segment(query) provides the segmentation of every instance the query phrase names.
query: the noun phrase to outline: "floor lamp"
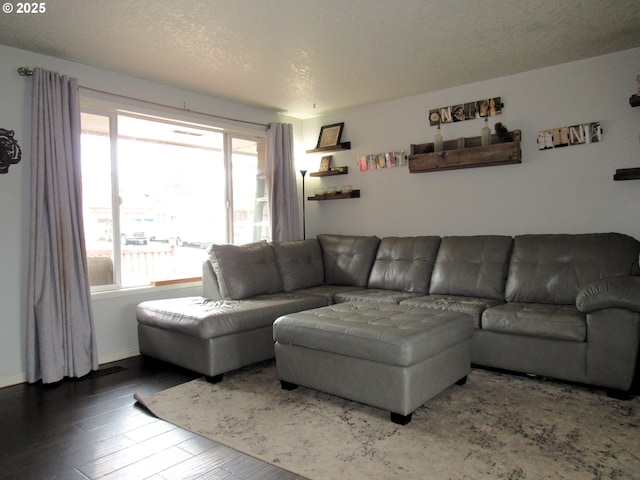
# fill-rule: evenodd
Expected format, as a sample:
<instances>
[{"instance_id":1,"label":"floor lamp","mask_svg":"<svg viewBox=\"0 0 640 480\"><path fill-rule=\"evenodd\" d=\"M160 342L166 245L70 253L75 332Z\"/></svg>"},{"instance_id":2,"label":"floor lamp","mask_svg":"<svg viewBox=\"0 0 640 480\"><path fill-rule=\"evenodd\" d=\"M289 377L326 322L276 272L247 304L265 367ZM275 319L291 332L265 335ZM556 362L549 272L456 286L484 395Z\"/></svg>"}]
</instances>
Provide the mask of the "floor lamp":
<instances>
[{"instance_id":1,"label":"floor lamp","mask_svg":"<svg viewBox=\"0 0 640 480\"><path fill-rule=\"evenodd\" d=\"M300 170L300 172L302 176L302 202L303 224L303 239L306 239L306 226L305 197L305 176L307 172L307 170Z\"/></svg>"}]
</instances>

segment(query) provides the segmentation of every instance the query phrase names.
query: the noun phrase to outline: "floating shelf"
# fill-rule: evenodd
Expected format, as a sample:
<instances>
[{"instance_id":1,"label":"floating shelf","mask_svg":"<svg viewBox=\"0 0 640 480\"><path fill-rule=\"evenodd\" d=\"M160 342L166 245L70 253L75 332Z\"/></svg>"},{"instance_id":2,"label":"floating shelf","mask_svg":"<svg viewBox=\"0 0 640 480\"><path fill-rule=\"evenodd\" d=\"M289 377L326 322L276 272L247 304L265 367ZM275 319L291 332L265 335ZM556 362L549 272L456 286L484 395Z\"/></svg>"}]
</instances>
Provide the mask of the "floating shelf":
<instances>
[{"instance_id":1,"label":"floating shelf","mask_svg":"<svg viewBox=\"0 0 640 480\"><path fill-rule=\"evenodd\" d=\"M338 144L334 146L326 147L321 147L309 150L305 150L307 154L320 153L324 153L337 151L350 150L351 148L351 142L344 142Z\"/></svg>"},{"instance_id":2,"label":"floating shelf","mask_svg":"<svg viewBox=\"0 0 640 480\"><path fill-rule=\"evenodd\" d=\"M444 142L443 151L433 152L433 143L421 144L412 144L409 157L409 173L417 173L501 165L521 163L521 151L520 147L521 137L521 130L515 130L511 133L513 141L500 143L497 135L493 134L491 140L492 144L485 146L481 146L481 137L461 138Z\"/></svg>"},{"instance_id":3,"label":"floating shelf","mask_svg":"<svg viewBox=\"0 0 640 480\"><path fill-rule=\"evenodd\" d=\"M640 168L626 168L622 169L617 169L613 177L615 181L629 180L633 180L640 179ZM629 98L629 102L632 107L636 107L640 106L640 94L634 94Z\"/></svg>"},{"instance_id":4,"label":"floating shelf","mask_svg":"<svg viewBox=\"0 0 640 480\"><path fill-rule=\"evenodd\" d=\"M339 175L344 175L348 174L348 168L347 166L344 166L340 167L334 167L327 171L311 172L310 175L312 177L321 177Z\"/></svg>"},{"instance_id":5,"label":"floating shelf","mask_svg":"<svg viewBox=\"0 0 640 480\"><path fill-rule=\"evenodd\" d=\"M308 200L313 201L341 199L356 198L360 198L360 190L353 190L350 192L345 192L312 196L307 198Z\"/></svg>"},{"instance_id":6,"label":"floating shelf","mask_svg":"<svg viewBox=\"0 0 640 480\"><path fill-rule=\"evenodd\" d=\"M640 168L626 168L624 169L617 169L615 175L614 173L613 179L617 181L628 180L640 179Z\"/></svg>"}]
</instances>

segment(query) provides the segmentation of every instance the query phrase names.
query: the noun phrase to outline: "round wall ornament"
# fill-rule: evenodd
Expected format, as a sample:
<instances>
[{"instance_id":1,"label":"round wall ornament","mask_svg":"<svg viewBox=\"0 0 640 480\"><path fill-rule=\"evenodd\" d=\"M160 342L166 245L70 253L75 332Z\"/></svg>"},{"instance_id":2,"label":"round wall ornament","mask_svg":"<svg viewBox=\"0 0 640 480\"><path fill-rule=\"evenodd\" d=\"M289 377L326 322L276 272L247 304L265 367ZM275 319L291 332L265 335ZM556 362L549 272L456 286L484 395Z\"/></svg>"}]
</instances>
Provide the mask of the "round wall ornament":
<instances>
[{"instance_id":1,"label":"round wall ornament","mask_svg":"<svg viewBox=\"0 0 640 480\"><path fill-rule=\"evenodd\" d=\"M14 137L14 131L0 128L0 174L8 173L9 165L16 164L21 161L21 149Z\"/></svg>"}]
</instances>

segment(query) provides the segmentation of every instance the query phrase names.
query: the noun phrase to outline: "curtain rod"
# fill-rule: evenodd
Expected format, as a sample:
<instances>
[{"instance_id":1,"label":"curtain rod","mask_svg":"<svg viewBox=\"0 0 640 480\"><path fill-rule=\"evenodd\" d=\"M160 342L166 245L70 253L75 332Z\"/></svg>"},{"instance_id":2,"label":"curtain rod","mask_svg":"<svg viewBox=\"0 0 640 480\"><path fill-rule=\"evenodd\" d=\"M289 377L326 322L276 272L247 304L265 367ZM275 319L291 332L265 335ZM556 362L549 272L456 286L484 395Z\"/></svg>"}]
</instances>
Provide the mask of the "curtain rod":
<instances>
[{"instance_id":1,"label":"curtain rod","mask_svg":"<svg viewBox=\"0 0 640 480\"><path fill-rule=\"evenodd\" d=\"M83 86L79 87L85 90L108 95L128 100L131 100L144 103L155 106L201 115L217 119L260 126L268 128L268 124L243 120L222 116L191 110L186 108L181 108L149 101L141 100L136 98L118 94ZM33 68L22 66L17 69L18 75L25 77L29 77L33 75Z\"/></svg>"}]
</instances>

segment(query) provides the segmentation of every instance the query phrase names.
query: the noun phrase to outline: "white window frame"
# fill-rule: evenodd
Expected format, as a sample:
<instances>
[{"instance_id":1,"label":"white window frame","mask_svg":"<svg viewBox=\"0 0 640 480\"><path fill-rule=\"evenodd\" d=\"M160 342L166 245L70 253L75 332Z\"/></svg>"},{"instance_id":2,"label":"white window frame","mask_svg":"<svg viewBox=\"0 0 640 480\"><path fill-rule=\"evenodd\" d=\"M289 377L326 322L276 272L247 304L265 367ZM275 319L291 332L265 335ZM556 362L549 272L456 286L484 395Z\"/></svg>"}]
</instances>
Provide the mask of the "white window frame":
<instances>
[{"instance_id":1,"label":"white window frame","mask_svg":"<svg viewBox=\"0 0 640 480\"><path fill-rule=\"evenodd\" d=\"M118 114L142 119L169 123L178 126L204 129L223 134L225 179L226 242L233 243L233 226L232 155L232 143L234 138L266 143L266 126L236 121L228 121L212 116L145 102L140 100L89 90L85 91L81 88L81 112L108 117L110 130L111 176L111 194L113 233L113 247L114 263L114 284L91 287L91 293L122 292L131 290L150 289L155 290L165 288L151 285L129 286L121 286L122 267L121 262L121 242L114 240L120 238L120 203L117 164L118 160L117 145L118 141L117 120ZM175 284L182 287L201 285L200 281Z\"/></svg>"}]
</instances>

